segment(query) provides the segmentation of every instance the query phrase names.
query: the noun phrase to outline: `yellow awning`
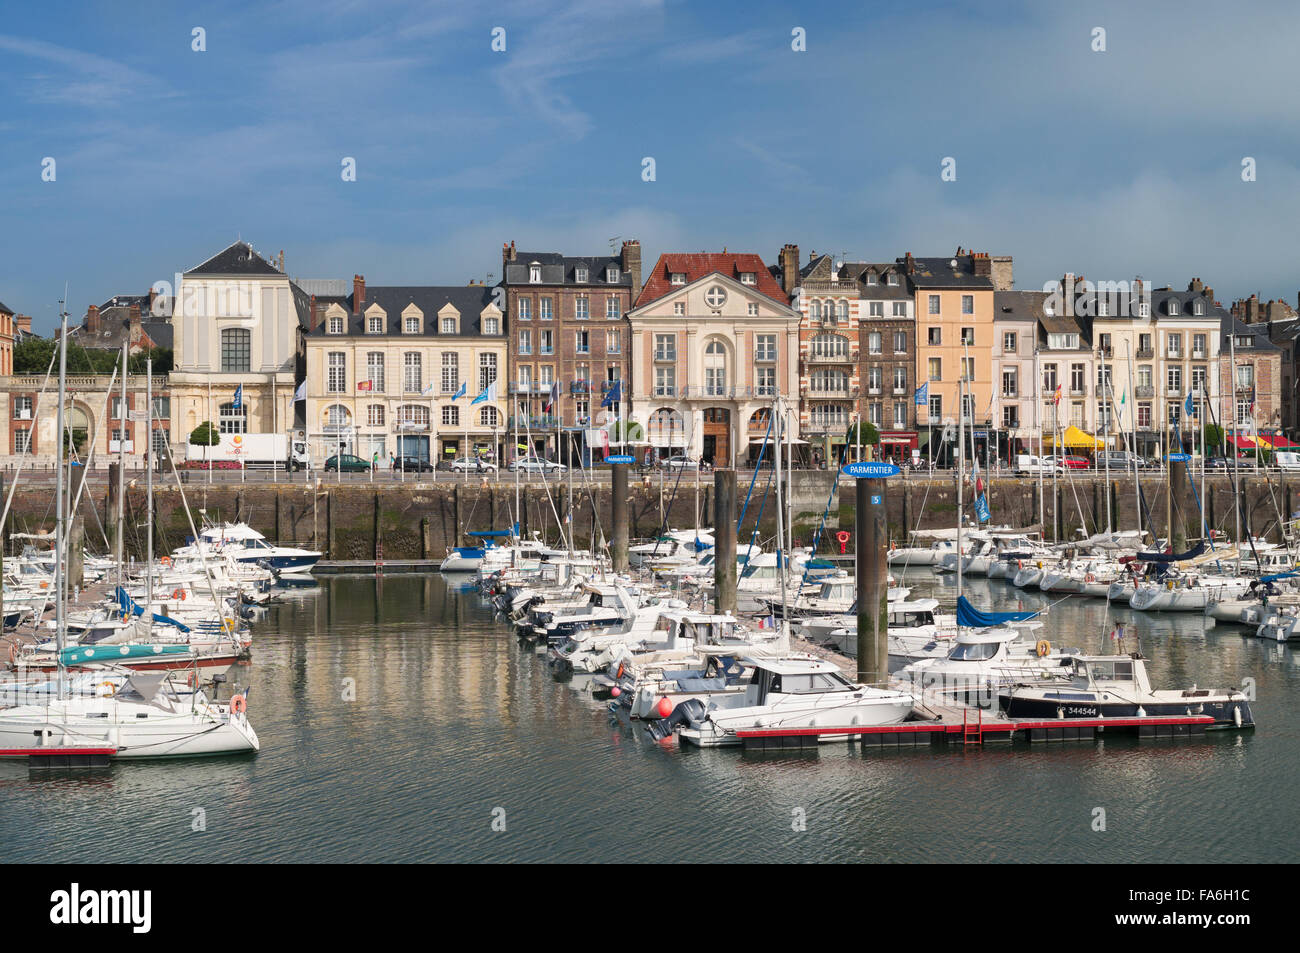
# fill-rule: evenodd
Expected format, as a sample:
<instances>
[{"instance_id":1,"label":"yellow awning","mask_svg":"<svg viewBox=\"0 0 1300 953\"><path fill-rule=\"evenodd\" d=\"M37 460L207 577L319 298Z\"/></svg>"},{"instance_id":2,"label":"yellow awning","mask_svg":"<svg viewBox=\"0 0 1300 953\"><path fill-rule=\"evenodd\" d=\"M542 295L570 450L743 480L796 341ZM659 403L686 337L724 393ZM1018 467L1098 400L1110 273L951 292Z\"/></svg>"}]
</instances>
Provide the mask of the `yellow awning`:
<instances>
[{"instance_id":1,"label":"yellow awning","mask_svg":"<svg viewBox=\"0 0 1300 953\"><path fill-rule=\"evenodd\" d=\"M1061 445L1072 448L1105 449L1105 441L1086 433L1072 424L1061 435ZM1055 443L1055 434L1045 434L1046 442Z\"/></svg>"}]
</instances>

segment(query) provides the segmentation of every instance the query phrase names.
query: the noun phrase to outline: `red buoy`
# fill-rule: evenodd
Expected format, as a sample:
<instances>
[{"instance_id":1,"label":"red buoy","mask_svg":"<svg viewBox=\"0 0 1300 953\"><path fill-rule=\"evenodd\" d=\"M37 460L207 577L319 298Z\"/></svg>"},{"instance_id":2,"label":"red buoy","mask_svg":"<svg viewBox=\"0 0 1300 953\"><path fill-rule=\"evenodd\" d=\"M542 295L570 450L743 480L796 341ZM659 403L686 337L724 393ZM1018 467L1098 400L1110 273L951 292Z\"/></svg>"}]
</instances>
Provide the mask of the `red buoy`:
<instances>
[{"instance_id":1,"label":"red buoy","mask_svg":"<svg viewBox=\"0 0 1300 953\"><path fill-rule=\"evenodd\" d=\"M661 698L657 707L657 711L661 718L666 718L672 713L672 704L666 696Z\"/></svg>"}]
</instances>

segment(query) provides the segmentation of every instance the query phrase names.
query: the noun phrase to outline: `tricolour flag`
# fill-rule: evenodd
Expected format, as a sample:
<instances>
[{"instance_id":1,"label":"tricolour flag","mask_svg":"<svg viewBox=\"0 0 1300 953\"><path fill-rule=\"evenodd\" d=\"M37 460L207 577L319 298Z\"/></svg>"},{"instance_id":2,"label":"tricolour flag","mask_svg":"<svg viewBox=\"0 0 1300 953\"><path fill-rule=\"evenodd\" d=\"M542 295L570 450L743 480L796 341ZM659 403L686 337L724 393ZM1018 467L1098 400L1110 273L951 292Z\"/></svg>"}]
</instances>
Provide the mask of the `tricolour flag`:
<instances>
[{"instance_id":1,"label":"tricolour flag","mask_svg":"<svg viewBox=\"0 0 1300 953\"><path fill-rule=\"evenodd\" d=\"M553 382L550 394L544 405L545 412L550 413L558 402L559 394L559 381Z\"/></svg>"}]
</instances>

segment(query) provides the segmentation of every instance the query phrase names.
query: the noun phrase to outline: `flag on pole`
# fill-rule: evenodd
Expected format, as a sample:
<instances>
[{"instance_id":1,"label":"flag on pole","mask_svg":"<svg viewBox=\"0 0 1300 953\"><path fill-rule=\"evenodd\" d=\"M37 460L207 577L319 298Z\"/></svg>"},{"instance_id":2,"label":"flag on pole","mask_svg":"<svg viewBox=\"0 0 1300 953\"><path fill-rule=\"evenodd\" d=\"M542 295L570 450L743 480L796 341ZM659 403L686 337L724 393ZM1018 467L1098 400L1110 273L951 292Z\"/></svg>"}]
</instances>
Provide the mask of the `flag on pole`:
<instances>
[{"instance_id":1,"label":"flag on pole","mask_svg":"<svg viewBox=\"0 0 1300 953\"><path fill-rule=\"evenodd\" d=\"M613 381L613 385L601 403L601 408L610 408L616 406L621 400L621 387L622 381L620 379Z\"/></svg>"},{"instance_id":2,"label":"flag on pole","mask_svg":"<svg viewBox=\"0 0 1300 953\"><path fill-rule=\"evenodd\" d=\"M1193 416L1195 412L1193 399L1193 395L1190 390L1185 401L1184 406L1185 415L1189 418Z\"/></svg>"},{"instance_id":3,"label":"flag on pole","mask_svg":"<svg viewBox=\"0 0 1300 953\"><path fill-rule=\"evenodd\" d=\"M307 400L307 383L305 379L297 388L294 395L294 402L303 401Z\"/></svg>"},{"instance_id":4,"label":"flag on pole","mask_svg":"<svg viewBox=\"0 0 1300 953\"><path fill-rule=\"evenodd\" d=\"M238 385L234 394L232 405L233 410L242 410L242 384Z\"/></svg>"},{"instance_id":5,"label":"flag on pole","mask_svg":"<svg viewBox=\"0 0 1300 953\"><path fill-rule=\"evenodd\" d=\"M918 406L925 406L928 402L928 382L924 382L914 393L914 403Z\"/></svg>"},{"instance_id":6,"label":"flag on pole","mask_svg":"<svg viewBox=\"0 0 1300 953\"><path fill-rule=\"evenodd\" d=\"M558 402L559 394L559 383L557 379L553 384L548 398L543 407L544 411L549 414Z\"/></svg>"},{"instance_id":7,"label":"flag on pole","mask_svg":"<svg viewBox=\"0 0 1300 953\"><path fill-rule=\"evenodd\" d=\"M371 391L373 387L372 381L368 380L363 381L359 381L357 385L357 391Z\"/></svg>"},{"instance_id":8,"label":"flag on pole","mask_svg":"<svg viewBox=\"0 0 1300 953\"><path fill-rule=\"evenodd\" d=\"M435 386L432 380L422 391L422 396L431 396L434 392Z\"/></svg>"},{"instance_id":9,"label":"flag on pole","mask_svg":"<svg viewBox=\"0 0 1300 953\"><path fill-rule=\"evenodd\" d=\"M460 386L451 399L455 401L466 395L466 385L463 381Z\"/></svg>"},{"instance_id":10,"label":"flag on pole","mask_svg":"<svg viewBox=\"0 0 1300 953\"><path fill-rule=\"evenodd\" d=\"M471 405L478 404L487 401L497 401L497 382L494 380L486 386L481 393L471 400Z\"/></svg>"},{"instance_id":11,"label":"flag on pole","mask_svg":"<svg viewBox=\"0 0 1300 953\"><path fill-rule=\"evenodd\" d=\"M1062 386L1059 382L1055 389L1055 392L1053 400L1054 405L1059 405L1062 395Z\"/></svg>"}]
</instances>

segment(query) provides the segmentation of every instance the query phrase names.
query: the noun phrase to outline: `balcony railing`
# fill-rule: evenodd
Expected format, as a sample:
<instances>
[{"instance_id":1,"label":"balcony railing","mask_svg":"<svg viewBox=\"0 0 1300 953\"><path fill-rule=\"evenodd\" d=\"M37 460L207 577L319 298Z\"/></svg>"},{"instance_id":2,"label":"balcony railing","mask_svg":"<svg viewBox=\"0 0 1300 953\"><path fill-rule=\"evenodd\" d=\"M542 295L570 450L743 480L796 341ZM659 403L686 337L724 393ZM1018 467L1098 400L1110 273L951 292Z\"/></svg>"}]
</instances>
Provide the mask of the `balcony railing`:
<instances>
[{"instance_id":1,"label":"balcony railing","mask_svg":"<svg viewBox=\"0 0 1300 953\"><path fill-rule=\"evenodd\" d=\"M1207 352L1203 349L1198 349L1194 348L1191 355L1193 360L1207 360Z\"/></svg>"},{"instance_id":2,"label":"balcony railing","mask_svg":"<svg viewBox=\"0 0 1300 953\"><path fill-rule=\"evenodd\" d=\"M861 388L848 385L837 386L833 385L819 385L804 383L801 387L801 394L810 398L850 398L859 396ZM875 388L876 392L879 393L879 388Z\"/></svg>"},{"instance_id":3,"label":"balcony railing","mask_svg":"<svg viewBox=\"0 0 1300 953\"><path fill-rule=\"evenodd\" d=\"M1087 392L1087 385L1076 385L1072 384L1069 389L1069 396L1076 397L1086 396Z\"/></svg>"},{"instance_id":4,"label":"balcony railing","mask_svg":"<svg viewBox=\"0 0 1300 953\"><path fill-rule=\"evenodd\" d=\"M1235 389L1236 395L1250 395L1255 389L1253 385L1248 385L1238 384Z\"/></svg>"},{"instance_id":5,"label":"balcony railing","mask_svg":"<svg viewBox=\"0 0 1300 953\"><path fill-rule=\"evenodd\" d=\"M653 360L657 362L670 362L675 363L677 359L675 350L668 351L664 350L655 350Z\"/></svg>"},{"instance_id":6,"label":"balcony railing","mask_svg":"<svg viewBox=\"0 0 1300 953\"><path fill-rule=\"evenodd\" d=\"M829 354L809 354L804 358L805 363L816 364L837 364L854 363L858 361L860 352L856 350L846 350L842 352Z\"/></svg>"},{"instance_id":7,"label":"balcony railing","mask_svg":"<svg viewBox=\"0 0 1300 953\"><path fill-rule=\"evenodd\" d=\"M574 381L570 382L569 391L570 394L589 394L591 391L591 381Z\"/></svg>"},{"instance_id":8,"label":"balcony railing","mask_svg":"<svg viewBox=\"0 0 1300 953\"><path fill-rule=\"evenodd\" d=\"M1149 399L1154 397L1154 385L1137 385L1134 390L1135 394L1135 398L1142 399Z\"/></svg>"},{"instance_id":9,"label":"balcony railing","mask_svg":"<svg viewBox=\"0 0 1300 953\"><path fill-rule=\"evenodd\" d=\"M1149 360L1154 358L1154 349L1150 347L1139 347L1136 352L1135 358L1139 360Z\"/></svg>"},{"instance_id":10,"label":"balcony railing","mask_svg":"<svg viewBox=\"0 0 1300 953\"><path fill-rule=\"evenodd\" d=\"M677 396L677 389L675 385L656 385L652 390L652 396L669 398Z\"/></svg>"},{"instance_id":11,"label":"balcony railing","mask_svg":"<svg viewBox=\"0 0 1300 953\"><path fill-rule=\"evenodd\" d=\"M683 398L692 399L738 399L759 397L768 398L776 396L777 390L776 386L760 385L756 386L728 385L688 385L680 388L680 394Z\"/></svg>"},{"instance_id":12,"label":"balcony railing","mask_svg":"<svg viewBox=\"0 0 1300 953\"><path fill-rule=\"evenodd\" d=\"M1166 353L1166 358L1170 360L1179 360L1183 359L1184 353L1181 348L1169 348Z\"/></svg>"},{"instance_id":13,"label":"balcony railing","mask_svg":"<svg viewBox=\"0 0 1300 953\"><path fill-rule=\"evenodd\" d=\"M509 417L507 423L508 429L531 430L541 430L554 429L558 426L559 417L548 415L526 416L520 415Z\"/></svg>"}]
</instances>

